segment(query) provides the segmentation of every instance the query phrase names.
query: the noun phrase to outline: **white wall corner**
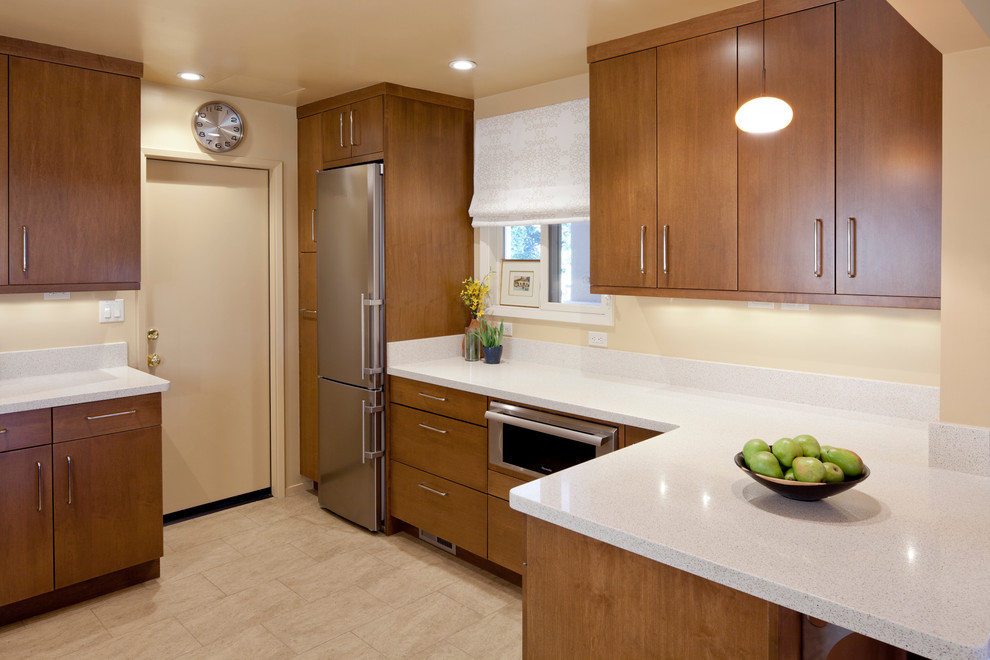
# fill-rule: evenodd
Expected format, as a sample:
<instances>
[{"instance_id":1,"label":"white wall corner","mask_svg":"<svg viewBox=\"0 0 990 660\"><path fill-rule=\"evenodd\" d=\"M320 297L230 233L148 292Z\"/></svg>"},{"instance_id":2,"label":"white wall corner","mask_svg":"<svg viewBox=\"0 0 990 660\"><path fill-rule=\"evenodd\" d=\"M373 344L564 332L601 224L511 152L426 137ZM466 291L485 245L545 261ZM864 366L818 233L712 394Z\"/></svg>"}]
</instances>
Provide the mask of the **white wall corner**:
<instances>
[{"instance_id":1,"label":"white wall corner","mask_svg":"<svg viewBox=\"0 0 990 660\"><path fill-rule=\"evenodd\" d=\"M990 428L970 426L940 422L930 422L929 427L929 466L983 476L990 476Z\"/></svg>"}]
</instances>

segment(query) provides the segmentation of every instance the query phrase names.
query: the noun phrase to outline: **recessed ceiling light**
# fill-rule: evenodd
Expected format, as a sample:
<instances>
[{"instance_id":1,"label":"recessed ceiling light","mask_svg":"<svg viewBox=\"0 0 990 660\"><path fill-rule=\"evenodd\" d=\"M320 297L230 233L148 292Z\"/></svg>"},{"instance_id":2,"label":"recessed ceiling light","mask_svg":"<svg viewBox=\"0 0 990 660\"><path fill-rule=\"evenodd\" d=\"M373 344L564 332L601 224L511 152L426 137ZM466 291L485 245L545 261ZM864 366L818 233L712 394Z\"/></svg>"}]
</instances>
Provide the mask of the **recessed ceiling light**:
<instances>
[{"instance_id":1,"label":"recessed ceiling light","mask_svg":"<svg viewBox=\"0 0 990 660\"><path fill-rule=\"evenodd\" d=\"M181 79L189 81L199 81L205 78L202 74L192 72L181 72L176 75Z\"/></svg>"},{"instance_id":2,"label":"recessed ceiling light","mask_svg":"<svg viewBox=\"0 0 990 660\"><path fill-rule=\"evenodd\" d=\"M449 65L452 69L464 71L469 70L476 68L477 64L473 61L465 59L458 59L450 62Z\"/></svg>"}]
</instances>

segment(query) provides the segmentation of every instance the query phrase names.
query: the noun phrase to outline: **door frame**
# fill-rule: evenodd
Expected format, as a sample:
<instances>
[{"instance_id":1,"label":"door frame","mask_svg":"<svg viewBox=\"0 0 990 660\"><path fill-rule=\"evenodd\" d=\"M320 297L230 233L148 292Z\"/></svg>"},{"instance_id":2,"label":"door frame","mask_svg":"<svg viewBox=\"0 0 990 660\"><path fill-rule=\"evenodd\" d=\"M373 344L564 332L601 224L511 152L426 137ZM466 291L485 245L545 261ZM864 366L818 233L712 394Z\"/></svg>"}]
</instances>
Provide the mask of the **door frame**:
<instances>
[{"instance_id":1,"label":"door frame","mask_svg":"<svg viewBox=\"0 0 990 660\"><path fill-rule=\"evenodd\" d=\"M285 496L285 362L284 356L285 338L284 324L283 189L283 161L234 156L220 156L206 153L184 152L142 147L141 174L142 194L147 182L147 160L158 160L268 171L269 319L269 382L270 420L270 478L272 495L279 498ZM135 347L144 345L146 330L135 323ZM142 227L148 220L147 195L142 195ZM135 353L138 368L146 370L143 351ZM142 240L142 262L150 247ZM138 309L142 306L140 291L138 291Z\"/></svg>"}]
</instances>

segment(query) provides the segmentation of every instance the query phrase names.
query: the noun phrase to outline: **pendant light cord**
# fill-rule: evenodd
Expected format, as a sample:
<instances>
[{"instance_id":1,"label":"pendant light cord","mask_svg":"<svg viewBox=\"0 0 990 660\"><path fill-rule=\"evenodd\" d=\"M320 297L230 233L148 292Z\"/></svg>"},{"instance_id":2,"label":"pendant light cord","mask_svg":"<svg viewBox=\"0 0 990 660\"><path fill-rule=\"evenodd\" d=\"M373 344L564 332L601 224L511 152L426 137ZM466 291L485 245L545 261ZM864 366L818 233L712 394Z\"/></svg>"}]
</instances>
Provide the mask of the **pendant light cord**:
<instances>
[{"instance_id":1,"label":"pendant light cord","mask_svg":"<svg viewBox=\"0 0 990 660\"><path fill-rule=\"evenodd\" d=\"M766 0L762 0L762 10L763 18L761 24L762 48L762 77L761 96L766 96L766 41L765 37L766 21Z\"/></svg>"}]
</instances>

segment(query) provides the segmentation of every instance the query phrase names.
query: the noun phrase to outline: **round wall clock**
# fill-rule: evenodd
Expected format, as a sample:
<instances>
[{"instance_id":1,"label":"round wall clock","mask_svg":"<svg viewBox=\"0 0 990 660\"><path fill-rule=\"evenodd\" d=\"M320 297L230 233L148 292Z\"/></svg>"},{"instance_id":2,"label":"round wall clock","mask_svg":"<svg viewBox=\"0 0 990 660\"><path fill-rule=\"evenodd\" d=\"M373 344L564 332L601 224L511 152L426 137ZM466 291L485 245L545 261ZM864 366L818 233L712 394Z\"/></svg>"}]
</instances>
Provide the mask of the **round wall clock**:
<instances>
[{"instance_id":1,"label":"round wall clock","mask_svg":"<svg viewBox=\"0 0 990 660\"><path fill-rule=\"evenodd\" d=\"M193 116L192 129L195 137L206 149L212 152L221 153L229 151L236 147L243 141L245 134L243 119L239 113L229 104L219 101L211 101L198 108Z\"/></svg>"}]
</instances>

